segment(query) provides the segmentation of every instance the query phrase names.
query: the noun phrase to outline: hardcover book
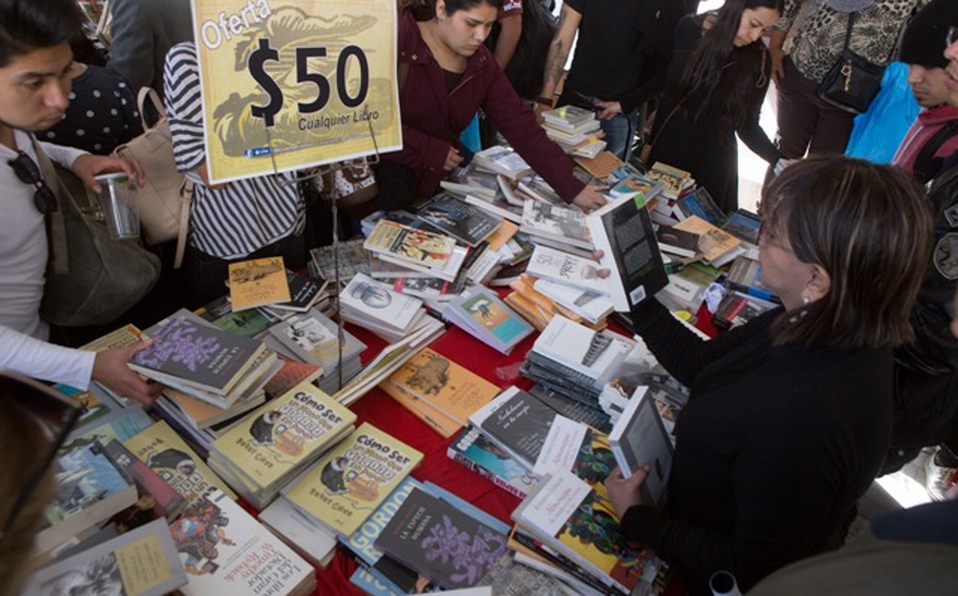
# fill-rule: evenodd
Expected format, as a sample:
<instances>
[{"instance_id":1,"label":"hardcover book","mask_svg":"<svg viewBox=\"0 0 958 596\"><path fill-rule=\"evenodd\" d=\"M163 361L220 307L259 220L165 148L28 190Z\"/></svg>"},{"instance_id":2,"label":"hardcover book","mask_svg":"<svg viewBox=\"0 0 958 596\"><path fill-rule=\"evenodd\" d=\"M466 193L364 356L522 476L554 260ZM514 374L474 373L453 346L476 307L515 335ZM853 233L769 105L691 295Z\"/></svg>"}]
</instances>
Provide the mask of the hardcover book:
<instances>
[{"instance_id":1,"label":"hardcover book","mask_svg":"<svg viewBox=\"0 0 958 596\"><path fill-rule=\"evenodd\" d=\"M229 263L229 277L230 299L233 311L239 311L262 305L289 301L291 296L282 257L270 257L266 258Z\"/></svg>"},{"instance_id":2,"label":"hardcover book","mask_svg":"<svg viewBox=\"0 0 958 596\"><path fill-rule=\"evenodd\" d=\"M156 332L153 345L135 354L128 365L136 371L161 382L170 378L220 395L228 394L253 361L262 353L264 347L261 342L231 334L214 327L204 327L184 318L172 317Z\"/></svg>"},{"instance_id":3,"label":"hardcover book","mask_svg":"<svg viewBox=\"0 0 958 596\"><path fill-rule=\"evenodd\" d=\"M363 423L359 428L321 458L296 484L284 489L284 494L295 505L342 536L351 536L371 514L418 464L423 454L368 423Z\"/></svg>"},{"instance_id":4,"label":"hardcover book","mask_svg":"<svg viewBox=\"0 0 958 596\"><path fill-rule=\"evenodd\" d=\"M384 219L378 222L364 243L363 247L372 252L393 257L402 261L434 269L442 269L451 257L455 240L448 236L423 231L389 221Z\"/></svg>"},{"instance_id":5,"label":"hardcover book","mask_svg":"<svg viewBox=\"0 0 958 596\"><path fill-rule=\"evenodd\" d=\"M173 592L187 583L187 578L164 519L158 519L70 556L38 570L32 575L22 593L25 596L42 596L84 594L121 594L125 596L159 596Z\"/></svg>"},{"instance_id":6,"label":"hardcover book","mask_svg":"<svg viewBox=\"0 0 958 596\"><path fill-rule=\"evenodd\" d=\"M474 246L486 239L501 224L501 219L491 215L455 197L450 192L441 192L419 208L416 213L418 217L428 222L444 233L469 246Z\"/></svg>"},{"instance_id":7,"label":"hardcover book","mask_svg":"<svg viewBox=\"0 0 958 596\"><path fill-rule=\"evenodd\" d=\"M210 488L216 488L236 499L235 495L226 485L166 422L160 421L139 434L122 442L126 448L149 467L186 499L188 506L203 498Z\"/></svg>"},{"instance_id":8,"label":"hardcover book","mask_svg":"<svg viewBox=\"0 0 958 596\"><path fill-rule=\"evenodd\" d=\"M606 286L615 305L615 311L629 312L633 306L654 294L667 285L668 279L655 237L650 218L643 195L637 195L610 202L587 217L595 248L602 251L599 264L610 271Z\"/></svg>"},{"instance_id":9,"label":"hardcover book","mask_svg":"<svg viewBox=\"0 0 958 596\"><path fill-rule=\"evenodd\" d=\"M424 574L441 587L448 590L475 586L507 552L507 536L463 512L454 505L420 490L413 490L406 498L375 542L376 546L391 556Z\"/></svg>"},{"instance_id":10,"label":"hardcover book","mask_svg":"<svg viewBox=\"0 0 958 596\"><path fill-rule=\"evenodd\" d=\"M331 443L351 429L356 419L355 414L309 383L302 383L285 394L254 411L212 443L211 459L226 465L255 491L269 487L298 470L304 463L309 462L329 447Z\"/></svg>"},{"instance_id":11,"label":"hardcover book","mask_svg":"<svg viewBox=\"0 0 958 596\"><path fill-rule=\"evenodd\" d=\"M644 466L648 466L648 475L642 485L643 503L651 504L659 510L664 506L665 493L672 462L672 443L653 399L646 388L641 388L632 395L628 404L609 435L609 443L618 466L626 478L630 477Z\"/></svg>"},{"instance_id":12,"label":"hardcover book","mask_svg":"<svg viewBox=\"0 0 958 596\"><path fill-rule=\"evenodd\" d=\"M182 591L185 596L204 596L212 594L229 594L233 596L251 596L303 594L315 588L315 569L222 492L212 490L186 510L180 518L169 527L169 533L174 540L189 581Z\"/></svg>"},{"instance_id":13,"label":"hardcover book","mask_svg":"<svg viewBox=\"0 0 958 596\"><path fill-rule=\"evenodd\" d=\"M481 286L474 286L464 292L458 297L450 301L443 315L448 321L452 322L488 345L505 354L509 353L519 342L532 333L533 329L529 324L499 299L495 292Z\"/></svg>"},{"instance_id":14,"label":"hardcover book","mask_svg":"<svg viewBox=\"0 0 958 596\"><path fill-rule=\"evenodd\" d=\"M388 381L411 393L420 399L425 401L462 425L467 425L469 416L493 399L499 390L497 386L428 347L419 352L401 368L391 375Z\"/></svg>"}]
</instances>

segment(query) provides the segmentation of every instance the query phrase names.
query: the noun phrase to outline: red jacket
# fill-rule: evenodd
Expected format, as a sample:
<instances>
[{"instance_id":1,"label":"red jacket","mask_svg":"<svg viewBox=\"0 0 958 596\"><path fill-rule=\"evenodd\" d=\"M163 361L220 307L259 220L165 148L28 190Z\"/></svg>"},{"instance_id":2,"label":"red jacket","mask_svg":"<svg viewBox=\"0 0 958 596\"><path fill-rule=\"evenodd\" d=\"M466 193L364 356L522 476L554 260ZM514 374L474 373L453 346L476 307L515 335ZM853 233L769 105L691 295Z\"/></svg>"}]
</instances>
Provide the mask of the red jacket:
<instances>
[{"instance_id":1,"label":"red jacket","mask_svg":"<svg viewBox=\"0 0 958 596\"><path fill-rule=\"evenodd\" d=\"M411 13L404 11L400 18L398 41L400 73L406 68L405 78L401 81L400 98L402 121L403 147L401 151L383 154L383 158L411 168L416 174L418 182L417 196L433 196L439 189L439 182L447 175L443 168L450 146L459 147L459 136L480 108L510 144L557 192L565 201L570 202L586 185L572 175L573 165L569 157L547 137L543 129L536 121L532 109L520 99L487 48L482 45L469 59L460 83L451 93L447 93L444 75L439 65L429 52Z\"/></svg>"}]
</instances>

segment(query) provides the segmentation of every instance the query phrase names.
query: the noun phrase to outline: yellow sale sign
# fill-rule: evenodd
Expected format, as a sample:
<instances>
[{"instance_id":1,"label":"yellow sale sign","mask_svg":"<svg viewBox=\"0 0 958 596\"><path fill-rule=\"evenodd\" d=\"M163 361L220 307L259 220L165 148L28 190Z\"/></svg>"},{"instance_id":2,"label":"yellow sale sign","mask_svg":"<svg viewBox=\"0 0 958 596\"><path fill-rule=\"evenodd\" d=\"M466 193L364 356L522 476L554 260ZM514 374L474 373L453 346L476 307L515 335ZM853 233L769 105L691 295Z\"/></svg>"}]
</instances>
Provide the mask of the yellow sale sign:
<instances>
[{"instance_id":1,"label":"yellow sale sign","mask_svg":"<svg viewBox=\"0 0 958 596\"><path fill-rule=\"evenodd\" d=\"M395 0L193 0L194 29L200 67L207 163L212 184L319 165L363 155L399 149L402 144L396 76L397 17Z\"/></svg>"}]
</instances>

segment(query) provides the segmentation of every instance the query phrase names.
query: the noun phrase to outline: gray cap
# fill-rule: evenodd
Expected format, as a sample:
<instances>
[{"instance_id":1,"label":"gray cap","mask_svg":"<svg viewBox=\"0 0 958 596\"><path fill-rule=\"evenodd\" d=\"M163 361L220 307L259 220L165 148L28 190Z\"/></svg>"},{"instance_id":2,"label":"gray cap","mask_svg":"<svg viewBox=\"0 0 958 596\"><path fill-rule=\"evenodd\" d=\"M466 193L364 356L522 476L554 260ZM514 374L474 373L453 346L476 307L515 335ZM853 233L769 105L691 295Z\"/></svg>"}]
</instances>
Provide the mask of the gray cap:
<instances>
[{"instance_id":1,"label":"gray cap","mask_svg":"<svg viewBox=\"0 0 958 596\"><path fill-rule=\"evenodd\" d=\"M825 4L837 12L845 13L858 12L874 4L876 0L825 0Z\"/></svg>"}]
</instances>

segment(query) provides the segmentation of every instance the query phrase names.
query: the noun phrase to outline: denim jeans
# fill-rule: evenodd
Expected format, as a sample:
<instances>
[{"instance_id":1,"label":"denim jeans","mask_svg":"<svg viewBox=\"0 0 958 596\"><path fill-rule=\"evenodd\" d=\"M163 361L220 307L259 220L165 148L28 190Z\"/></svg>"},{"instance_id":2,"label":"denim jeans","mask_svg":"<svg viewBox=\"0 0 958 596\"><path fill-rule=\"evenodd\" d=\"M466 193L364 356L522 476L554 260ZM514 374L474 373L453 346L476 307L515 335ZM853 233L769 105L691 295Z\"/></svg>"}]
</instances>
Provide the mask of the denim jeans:
<instances>
[{"instance_id":1,"label":"denim jeans","mask_svg":"<svg viewBox=\"0 0 958 596\"><path fill-rule=\"evenodd\" d=\"M606 149L624 161L628 162L632 152L636 132L638 117L638 110L626 114L622 112L609 119L600 120L601 127L605 134Z\"/></svg>"}]
</instances>

